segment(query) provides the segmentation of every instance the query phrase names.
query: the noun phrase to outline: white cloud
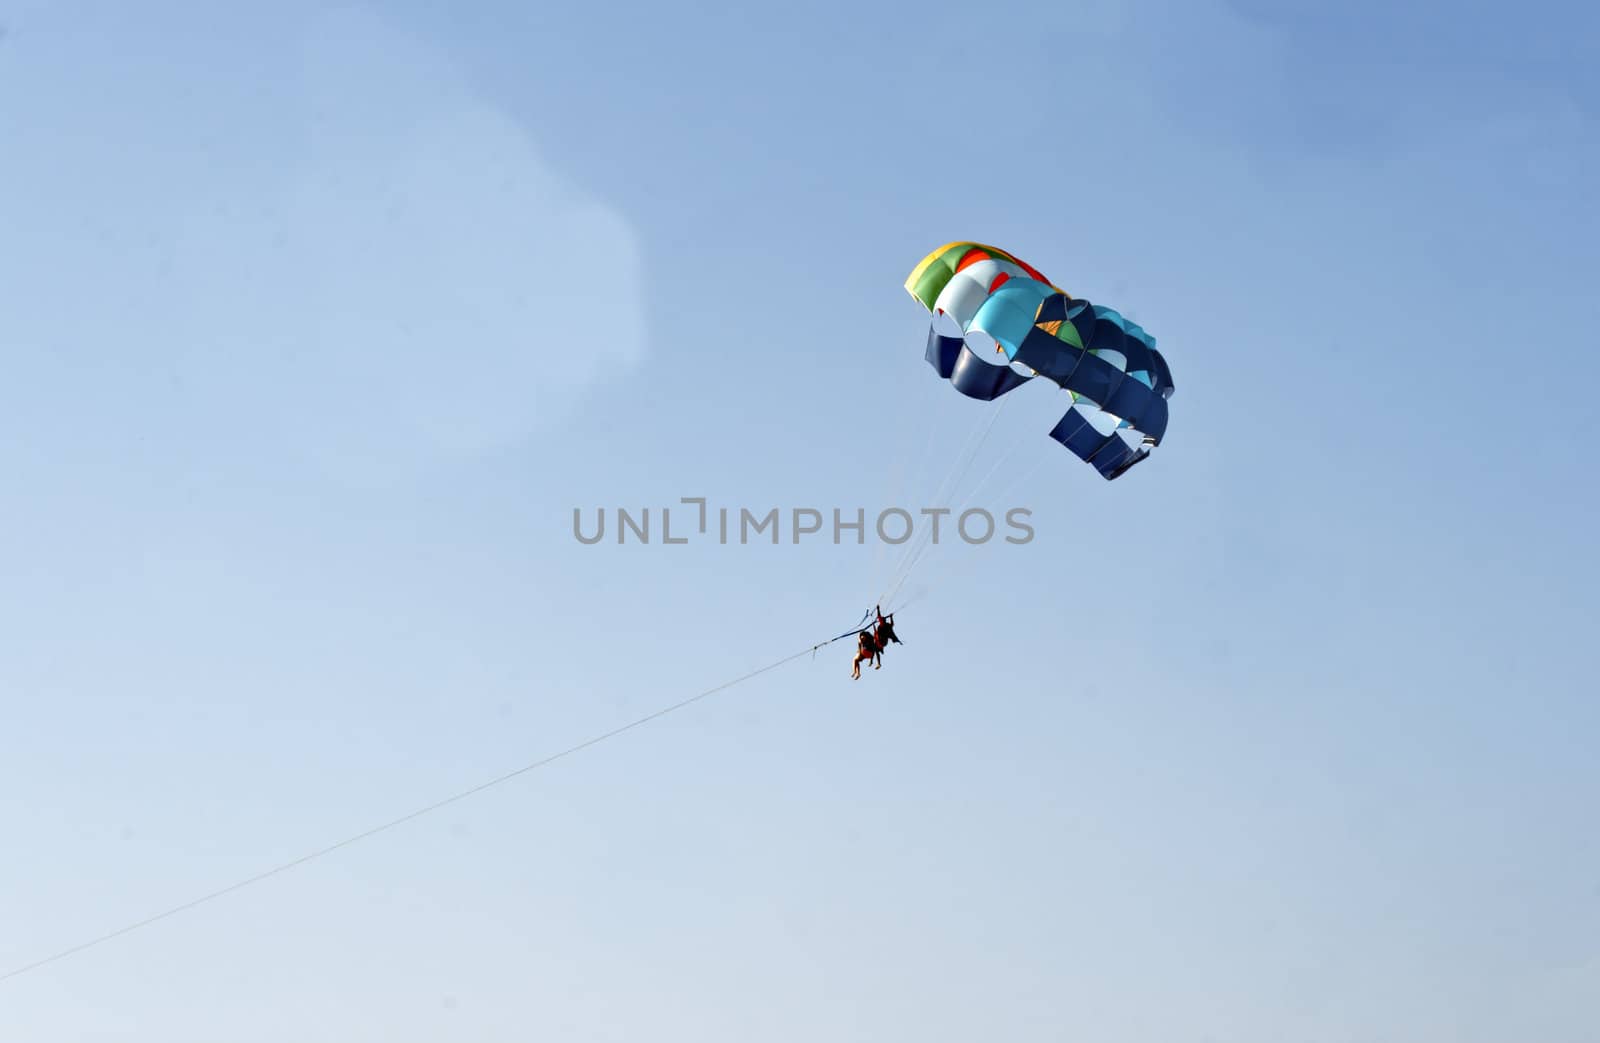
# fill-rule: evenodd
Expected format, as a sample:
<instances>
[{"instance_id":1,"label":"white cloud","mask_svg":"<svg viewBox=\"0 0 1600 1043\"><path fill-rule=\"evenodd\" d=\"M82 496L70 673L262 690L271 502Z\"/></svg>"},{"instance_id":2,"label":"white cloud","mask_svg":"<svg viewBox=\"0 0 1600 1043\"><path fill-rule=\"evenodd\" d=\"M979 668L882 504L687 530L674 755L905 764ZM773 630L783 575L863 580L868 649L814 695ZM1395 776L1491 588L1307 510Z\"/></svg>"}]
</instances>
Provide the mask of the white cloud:
<instances>
[{"instance_id":1,"label":"white cloud","mask_svg":"<svg viewBox=\"0 0 1600 1043\"><path fill-rule=\"evenodd\" d=\"M359 9L259 23L199 24L183 15L133 20L113 10L78 12L15 34L0 65L0 125L9 159L0 169L0 298L11 334L62 367L115 365L133 395L173 396L207 422L252 430L347 477L381 475L514 441L567 410L584 387L641 359L645 344L639 251L626 219L561 181L513 118L474 91L443 53Z\"/></svg>"}]
</instances>

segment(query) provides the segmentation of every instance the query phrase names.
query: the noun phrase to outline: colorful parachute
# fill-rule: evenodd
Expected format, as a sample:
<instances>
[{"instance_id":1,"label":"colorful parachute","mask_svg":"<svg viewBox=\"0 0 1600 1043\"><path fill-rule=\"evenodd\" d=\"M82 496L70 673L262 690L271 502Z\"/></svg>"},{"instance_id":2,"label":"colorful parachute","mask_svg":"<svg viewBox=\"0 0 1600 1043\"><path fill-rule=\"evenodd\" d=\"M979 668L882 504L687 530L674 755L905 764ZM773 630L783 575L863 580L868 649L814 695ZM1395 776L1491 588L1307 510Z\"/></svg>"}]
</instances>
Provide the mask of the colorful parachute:
<instances>
[{"instance_id":1,"label":"colorful parachute","mask_svg":"<svg viewBox=\"0 0 1600 1043\"><path fill-rule=\"evenodd\" d=\"M925 358L965 396L991 401L1039 375L1068 391L1074 403L1049 434L1111 481L1145 458L1165 433L1173 384L1170 370L1148 333L1112 309L1069 296L1024 261L993 247L971 242L952 242L927 255L912 271L904 286L933 315Z\"/></svg>"}]
</instances>

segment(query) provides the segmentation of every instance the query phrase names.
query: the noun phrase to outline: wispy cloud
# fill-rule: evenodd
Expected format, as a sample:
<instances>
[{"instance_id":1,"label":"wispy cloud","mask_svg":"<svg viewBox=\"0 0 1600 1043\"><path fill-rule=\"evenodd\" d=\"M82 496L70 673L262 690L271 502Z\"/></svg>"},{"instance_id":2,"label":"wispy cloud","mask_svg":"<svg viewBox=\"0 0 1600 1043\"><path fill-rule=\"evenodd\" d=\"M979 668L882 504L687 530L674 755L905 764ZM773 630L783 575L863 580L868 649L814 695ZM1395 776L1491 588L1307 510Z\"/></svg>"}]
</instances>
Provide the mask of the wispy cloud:
<instances>
[{"instance_id":1,"label":"wispy cloud","mask_svg":"<svg viewBox=\"0 0 1600 1043\"><path fill-rule=\"evenodd\" d=\"M646 347L639 250L627 219L562 179L512 117L480 94L440 50L359 9L285 19L255 34L156 15L136 22L113 12L42 21L12 41L0 82L11 101L0 116L9 154L0 175L0 287L14 349L26 345L70 392L72 367L113 364L127 371L130 395L157 394L216 425L254 431L343 475L369 477L515 441L569 409L585 385L639 361ZM75 84L86 62L127 89L89 96Z\"/></svg>"}]
</instances>

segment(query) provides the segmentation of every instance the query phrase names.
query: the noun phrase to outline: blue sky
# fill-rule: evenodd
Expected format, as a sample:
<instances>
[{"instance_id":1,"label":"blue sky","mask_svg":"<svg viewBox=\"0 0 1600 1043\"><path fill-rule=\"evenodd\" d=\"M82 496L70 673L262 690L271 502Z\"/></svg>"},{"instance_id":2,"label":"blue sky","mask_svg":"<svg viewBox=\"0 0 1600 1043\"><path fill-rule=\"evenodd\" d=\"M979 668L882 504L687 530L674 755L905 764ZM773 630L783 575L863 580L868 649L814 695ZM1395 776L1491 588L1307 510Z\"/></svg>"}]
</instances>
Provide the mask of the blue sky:
<instances>
[{"instance_id":1,"label":"blue sky","mask_svg":"<svg viewBox=\"0 0 1600 1043\"><path fill-rule=\"evenodd\" d=\"M468 802L216 903L0 985L0 1037L38 1040L930 1039L1593 1041L1600 1018L1600 767L1588 647L1596 606L1594 435L1597 109L1600 91L1583 49L1598 16L1579 5L1106 3L898 9L871 5L238 5L19 3L0 10L0 737L0 972L229 883L770 662L852 624L891 563L871 546L581 547L571 537L572 508L658 506L701 494L722 505L854 507L927 497L980 414L921 362L925 317L899 284L925 251L958 237L997 243L1153 331L1177 376L1170 435L1151 460L1109 485L1046 440L1051 404L1019 394L984 445L997 492L1035 512L1031 545L943 549L917 571L886 668L852 686L842 644Z\"/></svg>"}]
</instances>

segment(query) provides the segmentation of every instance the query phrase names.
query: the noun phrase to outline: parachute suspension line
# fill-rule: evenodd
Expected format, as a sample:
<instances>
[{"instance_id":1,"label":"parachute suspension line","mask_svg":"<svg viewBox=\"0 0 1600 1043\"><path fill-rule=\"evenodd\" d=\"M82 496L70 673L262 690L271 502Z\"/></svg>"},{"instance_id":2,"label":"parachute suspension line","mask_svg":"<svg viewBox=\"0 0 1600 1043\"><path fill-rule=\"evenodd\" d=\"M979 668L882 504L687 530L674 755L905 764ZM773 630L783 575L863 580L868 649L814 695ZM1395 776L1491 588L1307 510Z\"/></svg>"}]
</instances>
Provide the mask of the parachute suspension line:
<instances>
[{"instance_id":1,"label":"parachute suspension line","mask_svg":"<svg viewBox=\"0 0 1600 1043\"><path fill-rule=\"evenodd\" d=\"M1013 457L1018 450L1020 444L1014 440L1008 449L995 460L988 470L963 500L959 509L955 510L952 515L959 522L959 518L976 502L978 495L1004 464ZM903 586L909 580L911 571L919 562L925 562L937 558L944 545L935 545L931 553L922 554L928 550L928 544L924 544L916 559L914 558L893 589L886 592L882 600L882 604L890 604Z\"/></svg>"},{"instance_id":2,"label":"parachute suspension line","mask_svg":"<svg viewBox=\"0 0 1600 1043\"><path fill-rule=\"evenodd\" d=\"M1018 488L1022 487L1046 463L1047 457L1042 456L1002 489L996 498L1002 502ZM925 589L918 592L906 601L890 609L891 612L912 604L926 596L927 592ZM970 563L964 568L959 568L953 573L957 575L964 574L970 567ZM932 559L935 555L930 555L924 562ZM889 605L889 601L885 600L885 606Z\"/></svg>"},{"instance_id":3,"label":"parachute suspension line","mask_svg":"<svg viewBox=\"0 0 1600 1043\"><path fill-rule=\"evenodd\" d=\"M959 525L959 518L976 501L979 494L1005 463L1015 455L1019 448L1019 443L1014 440L1005 452L998 457L963 500L960 508L953 513ZM910 578L917 566L937 557L944 544L933 545L934 549L928 554L929 542L924 541L903 570L892 590L887 593L883 600L884 604L890 604ZM1000 411L1004 408L1009 399L1002 399L996 409L996 422ZM1007 494L1015 489L1019 483L1013 482L1006 489ZM1031 473L1040 464L1037 460L1027 473ZM976 451L971 462L977 461Z\"/></svg>"},{"instance_id":4,"label":"parachute suspension line","mask_svg":"<svg viewBox=\"0 0 1600 1043\"><path fill-rule=\"evenodd\" d=\"M950 471L935 497L935 508L946 511L961 483L977 458L999 418L1005 404L1003 399L998 407L990 411L975 444L965 447L952 464ZM930 517L928 525L908 547L899 567L879 601L887 602L890 592L899 588L932 538L937 524L937 517Z\"/></svg>"},{"instance_id":5,"label":"parachute suspension line","mask_svg":"<svg viewBox=\"0 0 1600 1043\"><path fill-rule=\"evenodd\" d=\"M905 490L907 478L911 478L913 486L920 486L920 480L931 454L937 431L937 425L928 424L923 446L914 471L909 468L909 457L903 459L896 481L893 496L887 507L898 506L898 501ZM875 541L875 547L870 576L875 580L883 573L885 558L889 556L886 543L880 539Z\"/></svg>"},{"instance_id":6,"label":"parachute suspension line","mask_svg":"<svg viewBox=\"0 0 1600 1043\"><path fill-rule=\"evenodd\" d=\"M1020 442L1013 441L1005 453L1000 456L975 486L955 515L957 518L975 503L979 494L999 470L1004 463L1017 453L1022 446ZM997 494L996 499L1002 503L1043 465L1047 457L1040 454L1028 468L1010 482ZM942 544L921 560L923 564L938 557ZM884 604L889 604L899 588L884 599ZM908 575L902 579L902 585L910 579Z\"/></svg>"},{"instance_id":7,"label":"parachute suspension line","mask_svg":"<svg viewBox=\"0 0 1600 1043\"><path fill-rule=\"evenodd\" d=\"M395 828L585 750L774 670L845 637L852 637L857 631L852 632L812 645L730 680L476 785L219 889L0 974L0 982L5 982L224 897Z\"/></svg>"},{"instance_id":8,"label":"parachute suspension line","mask_svg":"<svg viewBox=\"0 0 1600 1043\"><path fill-rule=\"evenodd\" d=\"M960 451L951 461L936 490L934 498L936 504L943 495L953 473L959 464L961 459L971 448L987 420L992 424L992 417L983 413L977 413L963 439ZM891 585L908 558L917 534L918 519L913 518L912 531L908 536L907 543L890 573L885 579L882 589L886 590ZM922 471L931 453L938 427L930 423L922 461L918 469L918 479L922 478ZM917 484L919 488L925 488L927 483L919 480ZM878 603L883 600L880 592Z\"/></svg>"},{"instance_id":9,"label":"parachute suspension line","mask_svg":"<svg viewBox=\"0 0 1600 1043\"><path fill-rule=\"evenodd\" d=\"M1002 398L997 407L989 411L987 423L982 426L976 445L972 446L970 452L964 451L952 464L951 474L941 485L936 501L938 507L947 508L964 478L977 458L1005 407L1007 400ZM879 599L879 603L886 601L891 590L898 590L910 573L933 534L938 518L931 518L927 529L911 542L900 566L896 571L884 593Z\"/></svg>"}]
</instances>

